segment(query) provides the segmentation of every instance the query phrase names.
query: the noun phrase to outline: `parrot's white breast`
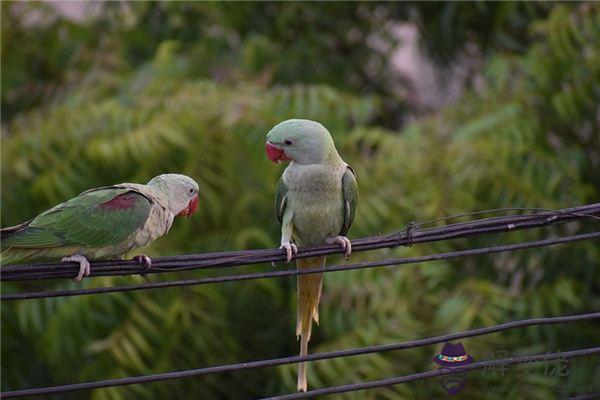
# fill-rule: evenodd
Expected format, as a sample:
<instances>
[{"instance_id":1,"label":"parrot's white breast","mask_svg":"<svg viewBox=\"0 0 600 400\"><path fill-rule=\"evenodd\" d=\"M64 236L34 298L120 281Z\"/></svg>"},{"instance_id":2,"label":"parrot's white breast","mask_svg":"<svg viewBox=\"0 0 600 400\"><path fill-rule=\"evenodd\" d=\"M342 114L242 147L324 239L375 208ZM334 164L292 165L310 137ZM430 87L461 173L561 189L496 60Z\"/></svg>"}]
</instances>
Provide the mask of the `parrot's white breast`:
<instances>
[{"instance_id":1,"label":"parrot's white breast","mask_svg":"<svg viewBox=\"0 0 600 400\"><path fill-rule=\"evenodd\" d=\"M333 165L325 164L317 164L303 165L292 163L284 172L283 179L287 189L287 205L292 213L293 235L295 241L301 245L311 245L322 244L326 238L338 235L343 225L344 209L342 186L342 178L347 165L343 163Z\"/></svg>"},{"instance_id":2,"label":"parrot's white breast","mask_svg":"<svg viewBox=\"0 0 600 400\"><path fill-rule=\"evenodd\" d=\"M146 246L158 238L168 233L173 222L174 216L170 210L167 196L158 189L144 185L132 185L137 190L152 200L153 204L151 208L150 213L143 227L131 236L129 243L129 249Z\"/></svg>"}]
</instances>

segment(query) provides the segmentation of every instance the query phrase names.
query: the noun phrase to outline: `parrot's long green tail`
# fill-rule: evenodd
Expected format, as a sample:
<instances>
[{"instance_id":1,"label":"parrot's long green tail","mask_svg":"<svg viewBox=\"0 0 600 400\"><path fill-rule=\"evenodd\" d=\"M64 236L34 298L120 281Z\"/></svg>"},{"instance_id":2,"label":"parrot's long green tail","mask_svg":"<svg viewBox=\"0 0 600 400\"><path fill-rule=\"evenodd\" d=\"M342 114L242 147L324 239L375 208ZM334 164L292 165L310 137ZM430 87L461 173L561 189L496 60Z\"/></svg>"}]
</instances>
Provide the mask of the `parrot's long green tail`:
<instances>
[{"instance_id":1,"label":"parrot's long green tail","mask_svg":"<svg viewBox=\"0 0 600 400\"><path fill-rule=\"evenodd\" d=\"M32 251L21 251L14 248L6 247L5 246L6 241L11 239L14 234L27 227L28 222L15 226L10 227L0 228L0 266L17 263L26 260Z\"/></svg>"},{"instance_id":2,"label":"parrot's long green tail","mask_svg":"<svg viewBox=\"0 0 600 400\"><path fill-rule=\"evenodd\" d=\"M35 256L43 251L42 249L33 250L29 249L21 249L9 248L4 250L0 254L0 266L10 265L23 262Z\"/></svg>"},{"instance_id":3,"label":"parrot's long green tail","mask_svg":"<svg viewBox=\"0 0 600 400\"><path fill-rule=\"evenodd\" d=\"M300 356L304 356L308 354L308 345L311 335L313 318L318 325L319 321L318 307L322 289L323 273L303 275L298 276L298 299L297 322L296 333L300 338L301 343L300 352ZM315 258L297 259L297 268L303 270L310 269L321 268L325 265L326 257L313 257ZM297 389L300 391L307 391L307 378L306 361L299 364Z\"/></svg>"}]
</instances>

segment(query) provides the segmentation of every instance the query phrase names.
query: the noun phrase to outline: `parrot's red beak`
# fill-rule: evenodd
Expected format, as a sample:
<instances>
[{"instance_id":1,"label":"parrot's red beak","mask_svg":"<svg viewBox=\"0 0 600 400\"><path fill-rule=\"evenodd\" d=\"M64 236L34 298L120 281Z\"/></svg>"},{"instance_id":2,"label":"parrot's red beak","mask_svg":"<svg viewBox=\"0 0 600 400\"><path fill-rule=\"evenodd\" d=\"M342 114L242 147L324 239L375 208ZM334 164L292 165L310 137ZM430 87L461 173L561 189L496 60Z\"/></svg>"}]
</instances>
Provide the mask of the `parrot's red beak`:
<instances>
[{"instance_id":1,"label":"parrot's red beak","mask_svg":"<svg viewBox=\"0 0 600 400\"><path fill-rule=\"evenodd\" d=\"M199 198L196 194L189 202L187 208L186 208L177 215L182 216L190 216L195 212L198 207L199 202Z\"/></svg>"},{"instance_id":2,"label":"parrot's red beak","mask_svg":"<svg viewBox=\"0 0 600 400\"><path fill-rule=\"evenodd\" d=\"M291 159L285 154L284 150L268 142L267 141L265 147L267 155L267 156L272 162L279 163L283 161L287 161Z\"/></svg>"}]
</instances>

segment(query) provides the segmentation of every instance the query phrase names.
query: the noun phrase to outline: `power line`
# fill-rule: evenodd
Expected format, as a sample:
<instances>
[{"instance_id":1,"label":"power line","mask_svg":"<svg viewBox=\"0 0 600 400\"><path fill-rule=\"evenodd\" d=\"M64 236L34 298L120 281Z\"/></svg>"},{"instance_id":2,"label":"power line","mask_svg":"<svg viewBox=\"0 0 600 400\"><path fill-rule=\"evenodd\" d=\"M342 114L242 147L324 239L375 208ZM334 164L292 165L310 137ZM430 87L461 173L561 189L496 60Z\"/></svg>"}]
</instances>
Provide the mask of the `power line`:
<instances>
[{"instance_id":1,"label":"power line","mask_svg":"<svg viewBox=\"0 0 600 400\"><path fill-rule=\"evenodd\" d=\"M524 320L442 336L408 342L313 354L305 357L291 357L133 377L0 393L0 397L6 398L39 395L169 380L193 376L235 371L310 361L403 349L496 332L523 326L561 323L600 318L600 312L574 316ZM552 210L542 213L494 217L421 230L415 223L404 230L390 235L353 240L354 251L363 251L388 247L446 240L483 234L534 228L586 218L600 219L600 203L560 210ZM183 286L337 271L407 264L524 249L600 238L600 231L584 234L506 245L457 251L410 258L400 258L337 266L307 271L289 270L250 274L242 274L189 280L162 282L114 287L18 293L2 295L2 300L10 300L117 292L177 286ZM284 257L282 250L252 250L244 251L183 255L153 259L153 269L149 271L132 261L109 261L93 263L93 276L106 276L168 272L182 270L219 268L278 261ZM60 263L50 263L2 267L1 281L68 278L73 276L78 268ZM430 371L406 376L320 389L304 393L284 395L276 398L298 398L360 390L429 378L439 372ZM600 347L567 352L528 356L479 362L463 368L467 370L483 368L489 365L506 365L519 362L536 362L558 358L576 357L600 352ZM301 248L297 257L301 258L342 252L337 245ZM421 226L456 217L452 216L425 222ZM469 213L473 215L489 212L506 211L499 209Z\"/></svg>"},{"instance_id":2,"label":"power line","mask_svg":"<svg viewBox=\"0 0 600 400\"><path fill-rule=\"evenodd\" d=\"M558 210L546 208L532 207L507 207L505 208L499 208L487 210L480 210L462 213L433 219L415 224L419 228L425 225L429 225L437 222L450 220L464 217L501 212L514 211L529 211L542 212L559 213L568 214L574 216L589 218L588 217L595 219L600 220L600 217L588 214L581 214L574 212L563 210Z\"/></svg>"},{"instance_id":3,"label":"power line","mask_svg":"<svg viewBox=\"0 0 600 400\"><path fill-rule=\"evenodd\" d=\"M583 234L528 242L465 250L414 257L390 259L337 266L333 266L309 270L301 270L297 269L257 273L241 274L195 279L117 286L82 289L52 290L33 292L25 292L4 294L0 296L1 301L24 300L28 299L75 296L121 292L209 284L280 277L300 275L324 272L335 272L368 268L403 265L410 264L469 256L473 256L548 246L600 238L600 231Z\"/></svg>"},{"instance_id":4,"label":"power line","mask_svg":"<svg viewBox=\"0 0 600 400\"><path fill-rule=\"evenodd\" d=\"M582 395L579 395L571 397L566 398L565 400L587 400L600 399L600 392L593 392L595 393L590 393Z\"/></svg>"},{"instance_id":5,"label":"power line","mask_svg":"<svg viewBox=\"0 0 600 400\"><path fill-rule=\"evenodd\" d=\"M357 252L420 243L441 241L483 234L504 232L541 227L586 218L598 219L600 214L600 203L547 212L488 218L469 222L463 222L425 229L407 229L388 235L363 238L352 241L353 252ZM182 255L158 258L154 259L152 268L148 269L131 260L103 261L91 263L92 269L91 276L107 276L162 273L183 270L210 269L281 261L285 261L285 251L277 249L253 250ZM75 263L55 263L15 265L2 267L0 281L31 280L70 278L75 277L80 267ZM342 253L340 246L334 245L300 248L296 258L302 258Z\"/></svg>"},{"instance_id":6,"label":"power line","mask_svg":"<svg viewBox=\"0 0 600 400\"><path fill-rule=\"evenodd\" d=\"M459 339L494 333L521 327L577 322L596 319L600 319L600 311L584 314L558 317L538 318L509 322L489 327L474 329L451 334L406 342L391 344L319 353L303 356L296 356L235 364L210 367L156 374L65 385L41 388L28 389L4 392L0 393L1 398L11 398L62 393L83 390L88 390L108 387L138 384L178 379L195 376L229 372L291 364L306 361L312 361L368 354L419 347ZM569 354L567 353L555 353L559 354ZM596 350L600 351L598 346Z\"/></svg>"},{"instance_id":7,"label":"power line","mask_svg":"<svg viewBox=\"0 0 600 400\"><path fill-rule=\"evenodd\" d=\"M374 381L343 385L284 395L271 397L262 400L287 400L308 398L333 394L350 392L394 385L426 379L433 378L440 375L439 370L431 370L431 371ZM585 349L563 352L550 353L483 361L460 367L461 372L466 372L481 369L492 366L520 364L521 363L533 363L561 359L565 359L600 354L600 347L594 347Z\"/></svg>"}]
</instances>

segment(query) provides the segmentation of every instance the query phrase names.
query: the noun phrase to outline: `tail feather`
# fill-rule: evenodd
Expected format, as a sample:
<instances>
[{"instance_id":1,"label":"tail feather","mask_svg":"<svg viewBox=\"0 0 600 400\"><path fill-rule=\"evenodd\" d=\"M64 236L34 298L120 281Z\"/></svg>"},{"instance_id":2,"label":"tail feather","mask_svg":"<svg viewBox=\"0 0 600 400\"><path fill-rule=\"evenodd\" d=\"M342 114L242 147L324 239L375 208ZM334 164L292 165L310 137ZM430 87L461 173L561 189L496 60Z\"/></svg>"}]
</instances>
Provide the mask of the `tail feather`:
<instances>
[{"instance_id":1,"label":"tail feather","mask_svg":"<svg viewBox=\"0 0 600 400\"><path fill-rule=\"evenodd\" d=\"M28 249L12 248L2 249L2 251L0 254L0 266L10 265L14 264L21 263L42 254L44 249Z\"/></svg>"},{"instance_id":2,"label":"tail feather","mask_svg":"<svg viewBox=\"0 0 600 400\"><path fill-rule=\"evenodd\" d=\"M15 235L13 234L20 232L28 227L31 221L27 221L15 226L0 228L0 246L1 250L0 255L0 266L21 262L35 255L37 251L32 250L18 249L4 245L5 240L9 239Z\"/></svg>"},{"instance_id":3,"label":"tail feather","mask_svg":"<svg viewBox=\"0 0 600 400\"><path fill-rule=\"evenodd\" d=\"M20 231L29 226L30 220L18 225L12 226L10 227L0 228L0 239L4 239L9 237L13 234Z\"/></svg>"},{"instance_id":4,"label":"tail feather","mask_svg":"<svg viewBox=\"0 0 600 400\"><path fill-rule=\"evenodd\" d=\"M300 338L301 343L300 350L300 356L304 356L308 354L308 343L310 339L312 330L312 320L319 324L319 318L318 307L322 290L323 277L321 272L316 274L302 275L298 276L298 299L297 322L296 333ZM325 265L326 257L315 257L313 258L301 259L297 260L297 267L303 270L310 269L321 268ZM298 391L307 391L307 370L306 362L300 362L298 372Z\"/></svg>"},{"instance_id":5,"label":"tail feather","mask_svg":"<svg viewBox=\"0 0 600 400\"><path fill-rule=\"evenodd\" d=\"M15 226L0 228L0 248L5 249L11 246L6 244L6 241L14 238L15 234L16 234L26 229L31 221L27 221L23 223Z\"/></svg>"}]
</instances>

